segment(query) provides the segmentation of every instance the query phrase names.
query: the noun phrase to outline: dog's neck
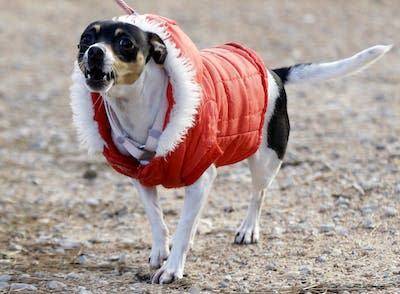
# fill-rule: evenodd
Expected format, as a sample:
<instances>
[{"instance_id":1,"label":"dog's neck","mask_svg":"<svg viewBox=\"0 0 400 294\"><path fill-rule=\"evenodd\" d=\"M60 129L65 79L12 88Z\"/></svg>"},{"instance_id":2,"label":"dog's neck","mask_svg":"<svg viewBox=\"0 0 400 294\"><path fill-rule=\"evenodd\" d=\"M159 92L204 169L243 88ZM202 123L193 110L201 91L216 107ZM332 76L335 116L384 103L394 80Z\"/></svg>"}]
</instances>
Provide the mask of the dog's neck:
<instances>
[{"instance_id":1,"label":"dog's neck","mask_svg":"<svg viewBox=\"0 0 400 294\"><path fill-rule=\"evenodd\" d=\"M131 85L116 85L106 94L107 100L111 105L125 132L135 141L141 144L145 144L148 136L148 132L152 127L160 109L166 109L167 100L166 96L166 92L168 81L167 75L162 67L150 60L144 69L137 81Z\"/></svg>"}]
</instances>

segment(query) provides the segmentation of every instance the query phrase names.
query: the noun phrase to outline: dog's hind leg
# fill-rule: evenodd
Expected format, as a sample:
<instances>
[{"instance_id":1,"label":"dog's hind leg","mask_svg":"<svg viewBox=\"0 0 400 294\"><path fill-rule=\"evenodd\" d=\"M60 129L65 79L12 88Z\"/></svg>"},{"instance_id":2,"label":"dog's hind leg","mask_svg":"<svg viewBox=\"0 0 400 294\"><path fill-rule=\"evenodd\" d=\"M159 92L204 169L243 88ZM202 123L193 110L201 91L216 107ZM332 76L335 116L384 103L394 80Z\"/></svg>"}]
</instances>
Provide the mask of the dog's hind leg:
<instances>
[{"instance_id":1,"label":"dog's hind leg","mask_svg":"<svg viewBox=\"0 0 400 294\"><path fill-rule=\"evenodd\" d=\"M261 212L262 203L266 193L266 190L271 183L278 172L282 162L277 156L274 150L265 147L265 150L260 150L249 159L249 165L252 177L252 197L245 217L236 233L234 242L237 244L246 244L257 243L259 239L259 220Z\"/></svg>"},{"instance_id":2,"label":"dog's hind leg","mask_svg":"<svg viewBox=\"0 0 400 294\"><path fill-rule=\"evenodd\" d=\"M183 277L183 272L187 253L190 241L196 232L198 222L202 209L205 204L210 190L217 173L215 166L211 166L195 183L190 186L186 187L184 203L173 241L171 252L170 256L164 264L154 275L152 279L152 283L166 284Z\"/></svg>"},{"instance_id":3,"label":"dog's hind leg","mask_svg":"<svg viewBox=\"0 0 400 294\"><path fill-rule=\"evenodd\" d=\"M159 268L168 257L169 255L169 236L168 229L164 221L163 216L162 210L160 206L156 187L146 187L140 184L137 180L133 180L133 183L137 189L151 226L152 232L152 246L151 253L149 259L150 266L153 268Z\"/></svg>"},{"instance_id":4,"label":"dog's hind leg","mask_svg":"<svg viewBox=\"0 0 400 294\"><path fill-rule=\"evenodd\" d=\"M258 242L259 238L259 220L261 212L262 203L267 189L280 169L281 163L286 150L289 135L290 127L287 111L287 105L286 94L282 83L279 77L273 73L269 73L268 79L269 83L268 94L269 92L268 103L268 110L266 116L264 127L264 135L263 140L257 152L248 159L252 180L252 196L245 219L242 222L235 236L234 242L238 244L249 244Z\"/></svg>"}]
</instances>

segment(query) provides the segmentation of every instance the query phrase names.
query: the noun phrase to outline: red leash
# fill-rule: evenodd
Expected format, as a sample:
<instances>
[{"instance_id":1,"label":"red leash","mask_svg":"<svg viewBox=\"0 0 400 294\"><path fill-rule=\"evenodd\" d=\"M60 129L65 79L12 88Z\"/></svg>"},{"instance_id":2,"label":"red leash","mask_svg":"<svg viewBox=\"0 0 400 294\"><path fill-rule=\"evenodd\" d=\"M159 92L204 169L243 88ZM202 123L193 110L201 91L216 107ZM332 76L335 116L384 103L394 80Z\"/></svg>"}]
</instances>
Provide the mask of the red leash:
<instances>
[{"instance_id":1,"label":"red leash","mask_svg":"<svg viewBox=\"0 0 400 294\"><path fill-rule=\"evenodd\" d=\"M135 10L130 7L124 0L115 0L116 3L129 14L134 14L135 12Z\"/></svg>"}]
</instances>

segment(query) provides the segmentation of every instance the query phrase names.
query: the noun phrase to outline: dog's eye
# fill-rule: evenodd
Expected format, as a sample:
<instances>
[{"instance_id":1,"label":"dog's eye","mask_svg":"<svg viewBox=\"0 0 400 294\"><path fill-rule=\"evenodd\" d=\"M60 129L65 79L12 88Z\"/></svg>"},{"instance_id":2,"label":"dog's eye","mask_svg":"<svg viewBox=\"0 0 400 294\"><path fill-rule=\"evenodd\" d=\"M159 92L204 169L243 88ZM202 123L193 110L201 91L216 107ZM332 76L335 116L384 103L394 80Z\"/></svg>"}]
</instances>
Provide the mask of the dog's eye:
<instances>
[{"instance_id":1,"label":"dog's eye","mask_svg":"<svg viewBox=\"0 0 400 294\"><path fill-rule=\"evenodd\" d=\"M133 46L133 42L126 38L124 38L119 41L119 46L120 44L121 49L128 50L132 48Z\"/></svg>"}]
</instances>

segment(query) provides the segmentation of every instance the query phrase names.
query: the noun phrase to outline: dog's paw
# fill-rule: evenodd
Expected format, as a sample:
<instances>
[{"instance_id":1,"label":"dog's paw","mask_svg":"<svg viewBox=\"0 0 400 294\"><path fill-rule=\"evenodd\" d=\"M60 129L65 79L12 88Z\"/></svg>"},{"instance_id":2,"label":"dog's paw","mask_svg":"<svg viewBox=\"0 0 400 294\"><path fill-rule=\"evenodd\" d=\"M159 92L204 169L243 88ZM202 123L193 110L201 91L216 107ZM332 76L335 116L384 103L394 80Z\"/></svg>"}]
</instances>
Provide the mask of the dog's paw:
<instances>
[{"instance_id":1,"label":"dog's paw","mask_svg":"<svg viewBox=\"0 0 400 294\"><path fill-rule=\"evenodd\" d=\"M245 220L237 231L235 236L234 243L239 244L251 244L258 243L259 239L259 225L253 222L249 222Z\"/></svg>"},{"instance_id":2,"label":"dog's paw","mask_svg":"<svg viewBox=\"0 0 400 294\"><path fill-rule=\"evenodd\" d=\"M155 284L168 284L173 282L178 279L182 279L183 275L183 269L178 266L174 266L170 264L167 259L167 261L160 269L156 271L152 278L152 283Z\"/></svg>"},{"instance_id":3,"label":"dog's paw","mask_svg":"<svg viewBox=\"0 0 400 294\"><path fill-rule=\"evenodd\" d=\"M152 245L151 253L149 259L149 263L151 268L153 269L157 269L161 267L163 263L169 256L170 251L168 242L164 245L156 246Z\"/></svg>"}]
</instances>

